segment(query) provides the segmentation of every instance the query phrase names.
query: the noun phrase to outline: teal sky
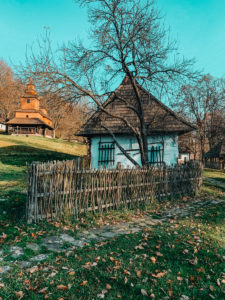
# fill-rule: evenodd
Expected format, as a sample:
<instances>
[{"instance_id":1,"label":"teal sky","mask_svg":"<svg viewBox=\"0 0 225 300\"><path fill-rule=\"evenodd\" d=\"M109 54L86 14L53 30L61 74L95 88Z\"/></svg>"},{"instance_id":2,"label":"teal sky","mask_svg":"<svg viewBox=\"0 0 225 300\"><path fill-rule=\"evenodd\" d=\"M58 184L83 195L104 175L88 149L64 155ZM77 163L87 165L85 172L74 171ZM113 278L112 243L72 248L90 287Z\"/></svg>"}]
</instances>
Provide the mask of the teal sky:
<instances>
[{"instance_id":1,"label":"teal sky","mask_svg":"<svg viewBox=\"0 0 225 300\"><path fill-rule=\"evenodd\" d=\"M25 57L26 46L32 44L44 31L44 27L49 27L51 32L51 36L55 46L64 42L78 38L87 39L88 24L85 10L80 8L73 0L0 0L0 58L5 60L8 64L23 62ZM155 1L165 16L165 25L170 27L171 33L171 37L179 40L179 53L188 58L195 58L197 62L196 66L205 72L217 77L225 76L225 0L160 0Z\"/></svg>"}]
</instances>

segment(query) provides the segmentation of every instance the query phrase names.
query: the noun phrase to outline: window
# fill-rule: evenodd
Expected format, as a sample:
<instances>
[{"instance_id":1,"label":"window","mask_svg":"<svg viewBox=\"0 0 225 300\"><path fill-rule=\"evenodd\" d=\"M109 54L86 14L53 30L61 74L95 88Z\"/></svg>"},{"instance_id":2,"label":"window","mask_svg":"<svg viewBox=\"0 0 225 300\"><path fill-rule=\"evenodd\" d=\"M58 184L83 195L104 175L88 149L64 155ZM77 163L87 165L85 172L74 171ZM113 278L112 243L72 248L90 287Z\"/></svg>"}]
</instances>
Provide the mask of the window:
<instances>
[{"instance_id":1,"label":"window","mask_svg":"<svg viewBox=\"0 0 225 300\"><path fill-rule=\"evenodd\" d=\"M29 118L29 115L26 115L26 118Z\"/></svg>"},{"instance_id":2,"label":"window","mask_svg":"<svg viewBox=\"0 0 225 300\"><path fill-rule=\"evenodd\" d=\"M98 165L101 166L113 166L115 162L115 143L113 142L99 142L99 148Z\"/></svg>"},{"instance_id":3,"label":"window","mask_svg":"<svg viewBox=\"0 0 225 300\"><path fill-rule=\"evenodd\" d=\"M159 143L161 144L150 144L149 146L149 150L148 155L149 163L155 165L159 165L163 164L164 160L164 147L163 143Z\"/></svg>"},{"instance_id":4,"label":"window","mask_svg":"<svg viewBox=\"0 0 225 300\"><path fill-rule=\"evenodd\" d=\"M30 103L30 99L27 99L26 102L29 103Z\"/></svg>"}]
</instances>

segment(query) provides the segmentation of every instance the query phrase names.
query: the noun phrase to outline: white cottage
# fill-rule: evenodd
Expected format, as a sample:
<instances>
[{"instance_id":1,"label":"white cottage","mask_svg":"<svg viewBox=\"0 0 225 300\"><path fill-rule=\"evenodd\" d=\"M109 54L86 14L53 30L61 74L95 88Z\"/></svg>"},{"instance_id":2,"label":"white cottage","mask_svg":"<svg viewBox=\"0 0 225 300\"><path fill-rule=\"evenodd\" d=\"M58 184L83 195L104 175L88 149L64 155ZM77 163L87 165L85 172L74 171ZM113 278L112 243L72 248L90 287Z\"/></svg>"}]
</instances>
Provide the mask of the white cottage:
<instances>
[{"instance_id":1,"label":"white cottage","mask_svg":"<svg viewBox=\"0 0 225 300\"><path fill-rule=\"evenodd\" d=\"M79 131L77 135L84 136L89 139L91 160L91 164L92 168L98 168L106 166L108 168L116 168L117 163L121 163L123 167L128 168L134 167L131 161L119 150L112 137L105 128L108 128L115 136L120 145L129 153L131 157L141 165L141 159L139 147L137 140L129 128L125 125L123 121L113 118L98 109L86 122ZM148 133L149 157L149 163L153 165L165 164L169 166L176 164L178 160L178 135L194 130L194 126L176 114L143 88L142 86L138 85L141 96L145 114L145 121L147 125ZM129 80L126 76L122 83L116 90L113 97L110 97L104 104L104 108L115 115L122 116L134 126L138 126L137 116L129 107L127 103L135 97L133 88ZM120 99L126 99L126 103Z\"/></svg>"}]
</instances>

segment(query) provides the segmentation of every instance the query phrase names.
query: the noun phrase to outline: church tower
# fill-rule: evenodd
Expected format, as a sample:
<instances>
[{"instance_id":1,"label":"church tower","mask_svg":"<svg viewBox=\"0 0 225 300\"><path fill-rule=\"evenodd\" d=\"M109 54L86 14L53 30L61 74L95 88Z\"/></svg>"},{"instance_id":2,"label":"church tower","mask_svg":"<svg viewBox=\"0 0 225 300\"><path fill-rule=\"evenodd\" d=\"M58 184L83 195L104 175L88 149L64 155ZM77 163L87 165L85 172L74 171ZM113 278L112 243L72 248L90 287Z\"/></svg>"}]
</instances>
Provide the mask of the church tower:
<instances>
[{"instance_id":1,"label":"church tower","mask_svg":"<svg viewBox=\"0 0 225 300\"><path fill-rule=\"evenodd\" d=\"M15 113L15 117L7 123L11 128L11 132L15 134L33 134L37 135L50 136L54 135L53 130L52 124L52 120L48 117L47 112L45 108L40 107L40 101L37 94L35 86L33 82L32 77L30 77L29 81L26 87L24 94L20 100L20 107Z\"/></svg>"}]
</instances>

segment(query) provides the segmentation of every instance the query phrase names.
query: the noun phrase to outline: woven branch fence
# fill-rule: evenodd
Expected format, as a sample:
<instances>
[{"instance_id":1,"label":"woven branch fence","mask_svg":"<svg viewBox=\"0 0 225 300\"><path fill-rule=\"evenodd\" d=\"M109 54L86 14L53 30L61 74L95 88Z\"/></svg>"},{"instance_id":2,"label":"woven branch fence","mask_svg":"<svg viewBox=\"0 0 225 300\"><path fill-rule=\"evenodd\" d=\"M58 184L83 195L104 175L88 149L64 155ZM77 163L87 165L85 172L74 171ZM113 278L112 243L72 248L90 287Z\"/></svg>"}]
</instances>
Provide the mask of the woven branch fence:
<instances>
[{"instance_id":1,"label":"woven branch fence","mask_svg":"<svg viewBox=\"0 0 225 300\"><path fill-rule=\"evenodd\" d=\"M115 170L110 170L104 169L100 170L86 169L80 169L78 160L72 160L70 161L57 161L45 163L33 163L28 168L29 180L27 210L27 218L28 222L37 222L42 219L46 219L50 220L58 217L62 217L65 213L78 218L83 212L99 212L118 209L123 207L128 208L140 207L141 205L150 203L155 198L160 200L163 197L183 196L193 194L200 188L202 180L202 166L198 163L189 163L185 165L178 165L173 168L166 168L156 169L152 168L130 169L122 169L119 164Z\"/></svg>"}]
</instances>

